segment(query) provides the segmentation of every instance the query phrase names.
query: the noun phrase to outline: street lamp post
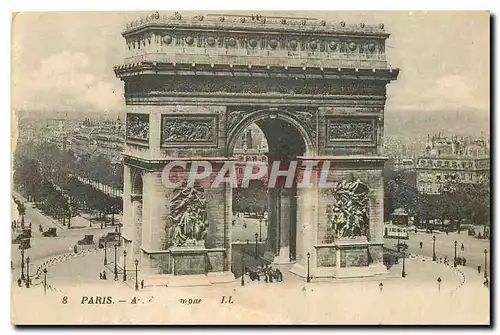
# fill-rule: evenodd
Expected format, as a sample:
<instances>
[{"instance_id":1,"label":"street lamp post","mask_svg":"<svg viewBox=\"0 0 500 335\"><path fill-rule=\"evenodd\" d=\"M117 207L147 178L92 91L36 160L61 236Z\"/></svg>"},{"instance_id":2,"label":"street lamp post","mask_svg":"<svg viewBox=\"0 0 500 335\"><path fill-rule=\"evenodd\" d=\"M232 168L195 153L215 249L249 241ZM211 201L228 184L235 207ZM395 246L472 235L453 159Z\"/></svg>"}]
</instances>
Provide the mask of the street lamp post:
<instances>
[{"instance_id":1,"label":"street lamp post","mask_svg":"<svg viewBox=\"0 0 500 335\"><path fill-rule=\"evenodd\" d=\"M71 227L71 221L70 223L71 217L71 199L68 198L67 202L68 204L68 226L67 226L69 230Z\"/></svg>"},{"instance_id":2,"label":"street lamp post","mask_svg":"<svg viewBox=\"0 0 500 335\"><path fill-rule=\"evenodd\" d=\"M403 259L402 268L402 272L401 274L403 278L406 277L405 266L405 251L403 251Z\"/></svg>"},{"instance_id":3,"label":"street lamp post","mask_svg":"<svg viewBox=\"0 0 500 335\"><path fill-rule=\"evenodd\" d=\"M122 223L120 222L118 222L118 245L121 246L122 242L121 227Z\"/></svg>"},{"instance_id":4,"label":"street lamp post","mask_svg":"<svg viewBox=\"0 0 500 335\"><path fill-rule=\"evenodd\" d=\"M262 242L262 217L259 221L259 241Z\"/></svg>"},{"instance_id":5,"label":"street lamp post","mask_svg":"<svg viewBox=\"0 0 500 335\"><path fill-rule=\"evenodd\" d=\"M21 280L25 280L24 269L25 264L24 261L24 257L25 253L24 249L21 249Z\"/></svg>"},{"instance_id":6,"label":"street lamp post","mask_svg":"<svg viewBox=\"0 0 500 335\"><path fill-rule=\"evenodd\" d=\"M457 241L454 241L454 267L458 266L457 265Z\"/></svg>"},{"instance_id":7,"label":"street lamp post","mask_svg":"<svg viewBox=\"0 0 500 335\"><path fill-rule=\"evenodd\" d=\"M436 261L436 257L435 246L436 236L434 235L432 239L433 239L433 259L434 263Z\"/></svg>"},{"instance_id":8,"label":"street lamp post","mask_svg":"<svg viewBox=\"0 0 500 335\"><path fill-rule=\"evenodd\" d=\"M400 252L400 242L399 231L397 234L397 251Z\"/></svg>"},{"instance_id":9,"label":"street lamp post","mask_svg":"<svg viewBox=\"0 0 500 335\"><path fill-rule=\"evenodd\" d=\"M139 287L138 284L138 263L139 263L138 259L135 259L134 263L135 265L135 289L137 292Z\"/></svg>"},{"instance_id":10,"label":"street lamp post","mask_svg":"<svg viewBox=\"0 0 500 335\"><path fill-rule=\"evenodd\" d=\"M124 271L123 276L123 281L126 281L127 280L126 275L126 256L127 254L125 250L123 251L124 259L123 267Z\"/></svg>"},{"instance_id":11,"label":"street lamp post","mask_svg":"<svg viewBox=\"0 0 500 335\"><path fill-rule=\"evenodd\" d=\"M47 269L45 268L43 269L44 277L44 294L46 294L47 284Z\"/></svg>"},{"instance_id":12,"label":"street lamp post","mask_svg":"<svg viewBox=\"0 0 500 335\"><path fill-rule=\"evenodd\" d=\"M244 286L244 271L245 257L246 256L242 255L242 271L241 282L241 286Z\"/></svg>"},{"instance_id":13,"label":"street lamp post","mask_svg":"<svg viewBox=\"0 0 500 335\"><path fill-rule=\"evenodd\" d=\"M117 262L117 246L115 243L114 248L114 280L118 280Z\"/></svg>"},{"instance_id":14,"label":"street lamp post","mask_svg":"<svg viewBox=\"0 0 500 335\"><path fill-rule=\"evenodd\" d=\"M484 259L484 278L487 278L487 254L488 252L486 248L484 251L485 258Z\"/></svg>"},{"instance_id":15,"label":"street lamp post","mask_svg":"<svg viewBox=\"0 0 500 335\"><path fill-rule=\"evenodd\" d=\"M255 233L255 259L258 259L258 235L259 234Z\"/></svg>"},{"instance_id":16,"label":"street lamp post","mask_svg":"<svg viewBox=\"0 0 500 335\"><path fill-rule=\"evenodd\" d=\"M307 254L307 277L306 281L309 283L311 282L310 273L310 257L311 255L309 251Z\"/></svg>"},{"instance_id":17,"label":"street lamp post","mask_svg":"<svg viewBox=\"0 0 500 335\"><path fill-rule=\"evenodd\" d=\"M442 280L439 276L437 279L438 287L438 292L440 292L440 287Z\"/></svg>"},{"instance_id":18,"label":"street lamp post","mask_svg":"<svg viewBox=\"0 0 500 335\"><path fill-rule=\"evenodd\" d=\"M88 211L89 209L89 228L93 227L91 226L92 220L92 210L89 205L88 199L88 195L87 197L87 202L86 200Z\"/></svg>"},{"instance_id":19,"label":"street lamp post","mask_svg":"<svg viewBox=\"0 0 500 335\"><path fill-rule=\"evenodd\" d=\"M104 265L107 265L107 242L105 239L104 244Z\"/></svg>"},{"instance_id":20,"label":"street lamp post","mask_svg":"<svg viewBox=\"0 0 500 335\"><path fill-rule=\"evenodd\" d=\"M29 288L30 286L30 278L29 271L30 257L27 257L26 260L26 269L27 267L26 274L26 288Z\"/></svg>"}]
</instances>

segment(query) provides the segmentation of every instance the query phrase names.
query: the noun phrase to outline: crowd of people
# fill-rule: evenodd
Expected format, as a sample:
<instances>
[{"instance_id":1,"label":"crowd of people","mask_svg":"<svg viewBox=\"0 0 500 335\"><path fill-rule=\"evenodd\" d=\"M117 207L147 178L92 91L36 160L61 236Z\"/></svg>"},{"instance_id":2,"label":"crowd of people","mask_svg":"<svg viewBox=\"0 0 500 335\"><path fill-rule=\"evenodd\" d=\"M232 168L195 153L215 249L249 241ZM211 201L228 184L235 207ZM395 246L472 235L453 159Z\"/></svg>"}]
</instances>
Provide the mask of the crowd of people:
<instances>
[{"instance_id":1,"label":"crowd of people","mask_svg":"<svg viewBox=\"0 0 500 335\"><path fill-rule=\"evenodd\" d=\"M274 283L283 281L283 274L278 268L274 268L268 265L263 265L265 266L260 266L255 269L245 268L245 274L249 276L251 281L263 281L266 283Z\"/></svg>"}]
</instances>

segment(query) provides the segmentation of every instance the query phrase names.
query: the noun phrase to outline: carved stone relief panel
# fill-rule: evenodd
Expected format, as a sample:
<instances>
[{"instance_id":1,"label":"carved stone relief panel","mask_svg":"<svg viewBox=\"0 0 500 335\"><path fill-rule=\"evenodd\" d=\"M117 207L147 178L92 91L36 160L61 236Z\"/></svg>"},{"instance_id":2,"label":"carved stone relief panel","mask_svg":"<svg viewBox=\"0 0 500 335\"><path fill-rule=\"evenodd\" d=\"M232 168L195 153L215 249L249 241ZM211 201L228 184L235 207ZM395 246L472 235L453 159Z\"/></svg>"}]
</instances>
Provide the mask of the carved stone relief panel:
<instances>
[{"instance_id":1,"label":"carved stone relief panel","mask_svg":"<svg viewBox=\"0 0 500 335\"><path fill-rule=\"evenodd\" d=\"M372 117L365 116L361 117L329 116L326 119L326 147L332 147L355 146L360 146L364 147L369 146L376 146L377 142L376 138L377 130L377 120L378 116L375 115Z\"/></svg>"},{"instance_id":2,"label":"carved stone relief panel","mask_svg":"<svg viewBox=\"0 0 500 335\"><path fill-rule=\"evenodd\" d=\"M139 114L127 113L127 122L126 133L127 143L129 140L143 142L147 144L149 140L149 114Z\"/></svg>"},{"instance_id":3,"label":"carved stone relief panel","mask_svg":"<svg viewBox=\"0 0 500 335\"><path fill-rule=\"evenodd\" d=\"M329 138L331 141L338 140L372 140L373 127L373 123L369 121L347 122L331 122L329 125Z\"/></svg>"},{"instance_id":4,"label":"carved stone relief panel","mask_svg":"<svg viewBox=\"0 0 500 335\"><path fill-rule=\"evenodd\" d=\"M365 236L367 236L369 228L369 215L368 211L369 199L368 194L370 189L358 179L356 180L344 180L337 182L335 187L331 190L333 198L333 202L327 206L327 211L326 215L328 219L329 224L333 230L335 235L335 239L350 239Z\"/></svg>"},{"instance_id":5,"label":"carved stone relief panel","mask_svg":"<svg viewBox=\"0 0 500 335\"><path fill-rule=\"evenodd\" d=\"M218 132L218 115L213 115L201 114L197 115L189 114L178 114L176 115L163 115L161 125L161 144L163 147L190 146L217 146Z\"/></svg>"},{"instance_id":6,"label":"carved stone relief panel","mask_svg":"<svg viewBox=\"0 0 500 335\"><path fill-rule=\"evenodd\" d=\"M171 246L183 246L204 245L206 240L208 224L206 209L206 202L204 190L201 186L188 187L187 185L183 185L175 189L170 204L170 213L168 217L168 222L166 230L168 243Z\"/></svg>"}]
</instances>

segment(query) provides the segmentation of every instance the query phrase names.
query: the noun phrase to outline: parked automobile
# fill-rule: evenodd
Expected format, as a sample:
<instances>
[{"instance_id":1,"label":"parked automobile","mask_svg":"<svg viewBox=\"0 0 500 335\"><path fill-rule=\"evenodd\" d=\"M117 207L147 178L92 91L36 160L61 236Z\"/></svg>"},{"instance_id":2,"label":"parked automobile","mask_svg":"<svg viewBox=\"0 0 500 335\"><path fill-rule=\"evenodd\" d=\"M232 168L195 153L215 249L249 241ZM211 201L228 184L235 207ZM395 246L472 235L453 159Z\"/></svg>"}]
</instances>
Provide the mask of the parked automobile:
<instances>
[{"instance_id":1,"label":"parked automobile","mask_svg":"<svg viewBox=\"0 0 500 335\"><path fill-rule=\"evenodd\" d=\"M104 247L105 242L108 246L112 246L119 243L120 235L118 232L110 232L106 234L99 238L98 245L99 248L104 248Z\"/></svg>"},{"instance_id":2,"label":"parked automobile","mask_svg":"<svg viewBox=\"0 0 500 335\"><path fill-rule=\"evenodd\" d=\"M76 243L79 245L90 245L94 244L94 235L85 235L83 239L80 240Z\"/></svg>"},{"instance_id":3,"label":"parked automobile","mask_svg":"<svg viewBox=\"0 0 500 335\"><path fill-rule=\"evenodd\" d=\"M57 235L57 233L56 228L49 228L49 229L41 234L45 237L56 237Z\"/></svg>"}]
</instances>

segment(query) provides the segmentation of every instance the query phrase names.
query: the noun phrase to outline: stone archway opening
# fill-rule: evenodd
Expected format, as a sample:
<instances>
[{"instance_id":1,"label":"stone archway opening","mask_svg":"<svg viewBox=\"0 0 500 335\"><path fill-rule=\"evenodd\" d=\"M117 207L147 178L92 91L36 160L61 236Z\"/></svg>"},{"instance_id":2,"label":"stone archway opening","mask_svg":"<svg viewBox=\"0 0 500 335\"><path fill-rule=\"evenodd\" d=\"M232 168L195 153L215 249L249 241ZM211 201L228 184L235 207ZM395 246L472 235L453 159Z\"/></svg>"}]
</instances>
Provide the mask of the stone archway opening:
<instances>
[{"instance_id":1,"label":"stone archway opening","mask_svg":"<svg viewBox=\"0 0 500 335\"><path fill-rule=\"evenodd\" d=\"M275 113L257 113L241 124L233 134L228 143L228 155L237 158L238 189L233 190L233 205L232 236L234 241L250 241L254 246L258 235L259 247L259 255L268 261L281 264L292 263L296 260L297 252L297 193L296 174L298 170L296 166L298 158L311 152L304 134L294 120L285 114ZM246 186L241 180L248 165L263 164L267 167L267 173L258 180L251 180ZM273 168L278 170L277 177L273 177ZM294 180L289 186L287 182L287 178ZM260 143L254 140L263 137ZM286 170L292 172L285 175ZM253 255L255 249L251 249Z\"/></svg>"}]
</instances>

